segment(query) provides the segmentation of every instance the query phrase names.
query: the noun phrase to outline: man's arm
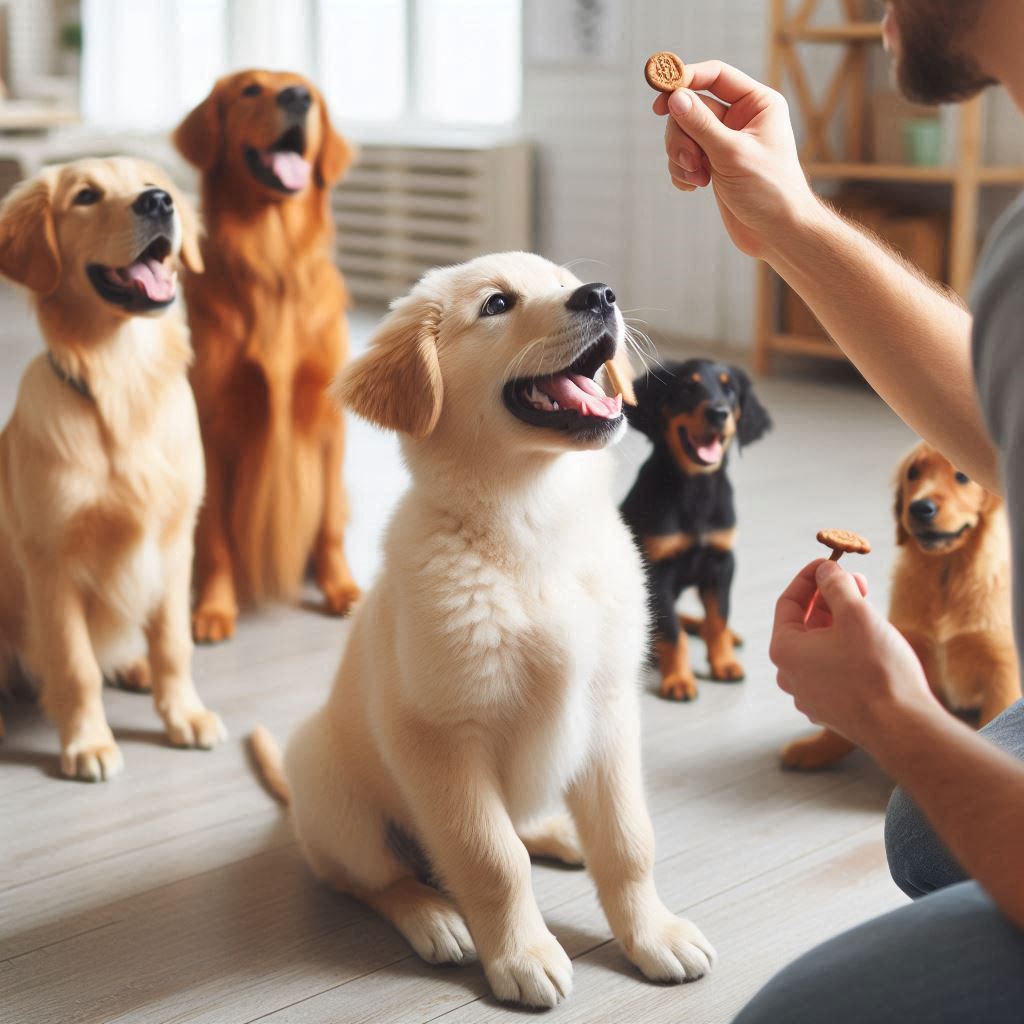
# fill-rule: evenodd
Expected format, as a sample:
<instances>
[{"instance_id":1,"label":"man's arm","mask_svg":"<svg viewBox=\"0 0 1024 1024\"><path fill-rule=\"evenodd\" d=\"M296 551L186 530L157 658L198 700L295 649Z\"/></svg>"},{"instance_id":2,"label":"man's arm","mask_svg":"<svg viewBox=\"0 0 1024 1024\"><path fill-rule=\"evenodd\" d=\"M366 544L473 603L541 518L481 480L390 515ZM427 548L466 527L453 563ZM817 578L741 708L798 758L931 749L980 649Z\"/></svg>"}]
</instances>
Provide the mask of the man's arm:
<instances>
[{"instance_id":1,"label":"man's arm","mask_svg":"<svg viewBox=\"0 0 1024 1024\"><path fill-rule=\"evenodd\" d=\"M819 561L808 566L796 577L777 604L770 655L777 668L780 688L793 695L797 708L818 724L827 725L867 751L909 792L963 868L987 890L1004 913L1024 929L1024 888L1020 868L1024 855L1024 765L1003 753L948 714L931 693L920 664L906 640L866 601L864 579L851 577L835 563ZM808 626L803 623L804 611L817 586L822 597Z\"/></svg>"},{"instance_id":2,"label":"man's arm","mask_svg":"<svg viewBox=\"0 0 1024 1024\"><path fill-rule=\"evenodd\" d=\"M727 231L744 252L765 260L796 290L875 390L910 426L987 489L1000 491L998 458L976 404L970 358L971 318L959 302L914 270L879 241L847 222L813 194L801 169L786 101L781 95L725 64L710 62L690 66L693 90L707 90L711 98L683 90L655 101L654 112L669 115L665 141L672 181L702 187L712 183Z\"/></svg>"}]
</instances>

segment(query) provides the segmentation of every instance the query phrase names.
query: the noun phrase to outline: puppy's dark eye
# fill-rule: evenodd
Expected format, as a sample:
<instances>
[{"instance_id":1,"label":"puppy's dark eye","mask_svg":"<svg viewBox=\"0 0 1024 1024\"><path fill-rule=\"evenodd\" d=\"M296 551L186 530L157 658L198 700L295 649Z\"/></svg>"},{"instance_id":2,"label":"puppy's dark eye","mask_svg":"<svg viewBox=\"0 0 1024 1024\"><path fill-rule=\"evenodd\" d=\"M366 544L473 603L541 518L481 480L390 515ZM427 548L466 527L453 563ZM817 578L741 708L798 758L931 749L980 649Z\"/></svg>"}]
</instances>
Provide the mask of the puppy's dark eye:
<instances>
[{"instance_id":1,"label":"puppy's dark eye","mask_svg":"<svg viewBox=\"0 0 1024 1024\"><path fill-rule=\"evenodd\" d=\"M907 472L907 479L910 481L914 481L918 479L920 475L920 469L915 465L909 468Z\"/></svg>"},{"instance_id":2,"label":"puppy's dark eye","mask_svg":"<svg viewBox=\"0 0 1024 1024\"><path fill-rule=\"evenodd\" d=\"M966 485L970 482L970 478L962 472L957 472L955 478L957 482L962 485Z\"/></svg>"},{"instance_id":3,"label":"puppy's dark eye","mask_svg":"<svg viewBox=\"0 0 1024 1024\"><path fill-rule=\"evenodd\" d=\"M261 95L263 90L261 85L253 83L246 86L242 91L242 95L246 97L255 97Z\"/></svg>"},{"instance_id":4,"label":"puppy's dark eye","mask_svg":"<svg viewBox=\"0 0 1024 1024\"><path fill-rule=\"evenodd\" d=\"M73 199L74 205L81 206L93 205L100 200L101 196L99 191L92 188L86 187L79 190L75 195Z\"/></svg>"},{"instance_id":5,"label":"puppy's dark eye","mask_svg":"<svg viewBox=\"0 0 1024 1024\"><path fill-rule=\"evenodd\" d=\"M481 316L486 317L496 316L510 311L515 305L515 296L505 293L497 293L488 297L481 310Z\"/></svg>"}]
</instances>

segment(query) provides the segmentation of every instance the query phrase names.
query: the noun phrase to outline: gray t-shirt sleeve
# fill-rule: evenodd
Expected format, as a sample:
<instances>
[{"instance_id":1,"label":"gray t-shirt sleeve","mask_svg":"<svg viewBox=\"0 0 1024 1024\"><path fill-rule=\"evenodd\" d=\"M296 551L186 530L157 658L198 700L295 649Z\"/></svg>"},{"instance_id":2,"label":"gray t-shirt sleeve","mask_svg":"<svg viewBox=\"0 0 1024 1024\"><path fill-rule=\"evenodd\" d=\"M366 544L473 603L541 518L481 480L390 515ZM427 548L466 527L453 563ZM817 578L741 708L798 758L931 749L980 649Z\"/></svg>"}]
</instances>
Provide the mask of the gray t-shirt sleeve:
<instances>
[{"instance_id":1,"label":"gray t-shirt sleeve","mask_svg":"<svg viewBox=\"0 0 1024 1024\"><path fill-rule=\"evenodd\" d=\"M979 266L971 302L974 313L973 361L980 404L991 435L999 451L1013 549L1014 617L1018 653L1024 651L1024 200L1023 196L1004 216L994 230Z\"/></svg>"}]
</instances>

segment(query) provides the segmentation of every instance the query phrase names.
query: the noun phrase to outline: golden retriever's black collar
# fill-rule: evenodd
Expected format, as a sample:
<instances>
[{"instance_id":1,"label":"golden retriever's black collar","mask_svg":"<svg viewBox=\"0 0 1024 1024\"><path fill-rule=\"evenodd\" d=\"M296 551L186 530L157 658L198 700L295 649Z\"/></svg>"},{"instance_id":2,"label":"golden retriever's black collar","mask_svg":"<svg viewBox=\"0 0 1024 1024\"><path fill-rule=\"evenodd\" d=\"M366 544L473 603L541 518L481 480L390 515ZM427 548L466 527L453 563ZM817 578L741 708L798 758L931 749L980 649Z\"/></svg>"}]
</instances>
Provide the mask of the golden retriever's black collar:
<instances>
[{"instance_id":1,"label":"golden retriever's black collar","mask_svg":"<svg viewBox=\"0 0 1024 1024\"><path fill-rule=\"evenodd\" d=\"M84 398L91 401L95 400L87 382L81 378L71 375L58 363L52 352L47 352L47 360L52 370L58 379L69 386Z\"/></svg>"}]
</instances>

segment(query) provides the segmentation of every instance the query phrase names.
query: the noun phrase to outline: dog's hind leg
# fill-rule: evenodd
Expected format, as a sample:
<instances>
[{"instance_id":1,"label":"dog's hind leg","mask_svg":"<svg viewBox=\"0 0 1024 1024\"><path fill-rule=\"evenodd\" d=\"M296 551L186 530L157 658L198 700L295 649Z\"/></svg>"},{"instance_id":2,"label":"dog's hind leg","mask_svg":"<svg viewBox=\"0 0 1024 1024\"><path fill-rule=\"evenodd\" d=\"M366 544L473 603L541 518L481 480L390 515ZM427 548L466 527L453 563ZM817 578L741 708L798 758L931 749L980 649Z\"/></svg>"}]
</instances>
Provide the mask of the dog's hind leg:
<instances>
[{"instance_id":1,"label":"dog's hind leg","mask_svg":"<svg viewBox=\"0 0 1024 1024\"><path fill-rule=\"evenodd\" d=\"M529 824L525 827L516 830L531 857L555 860L570 866L579 867L583 865L584 859L576 828L571 818L567 814L552 816Z\"/></svg>"},{"instance_id":2,"label":"dog's hind leg","mask_svg":"<svg viewBox=\"0 0 1024 1024\"><path fill-rule=\"evenodd\" d=\"M383 889L372 891L356 888L348 890L353 896L370 906L392 923L424 961L433 964L460 964L475 958L476 951L466 923L452 900L435 889L411 877L403 877Z\"/></svg>"}]
</instances>

